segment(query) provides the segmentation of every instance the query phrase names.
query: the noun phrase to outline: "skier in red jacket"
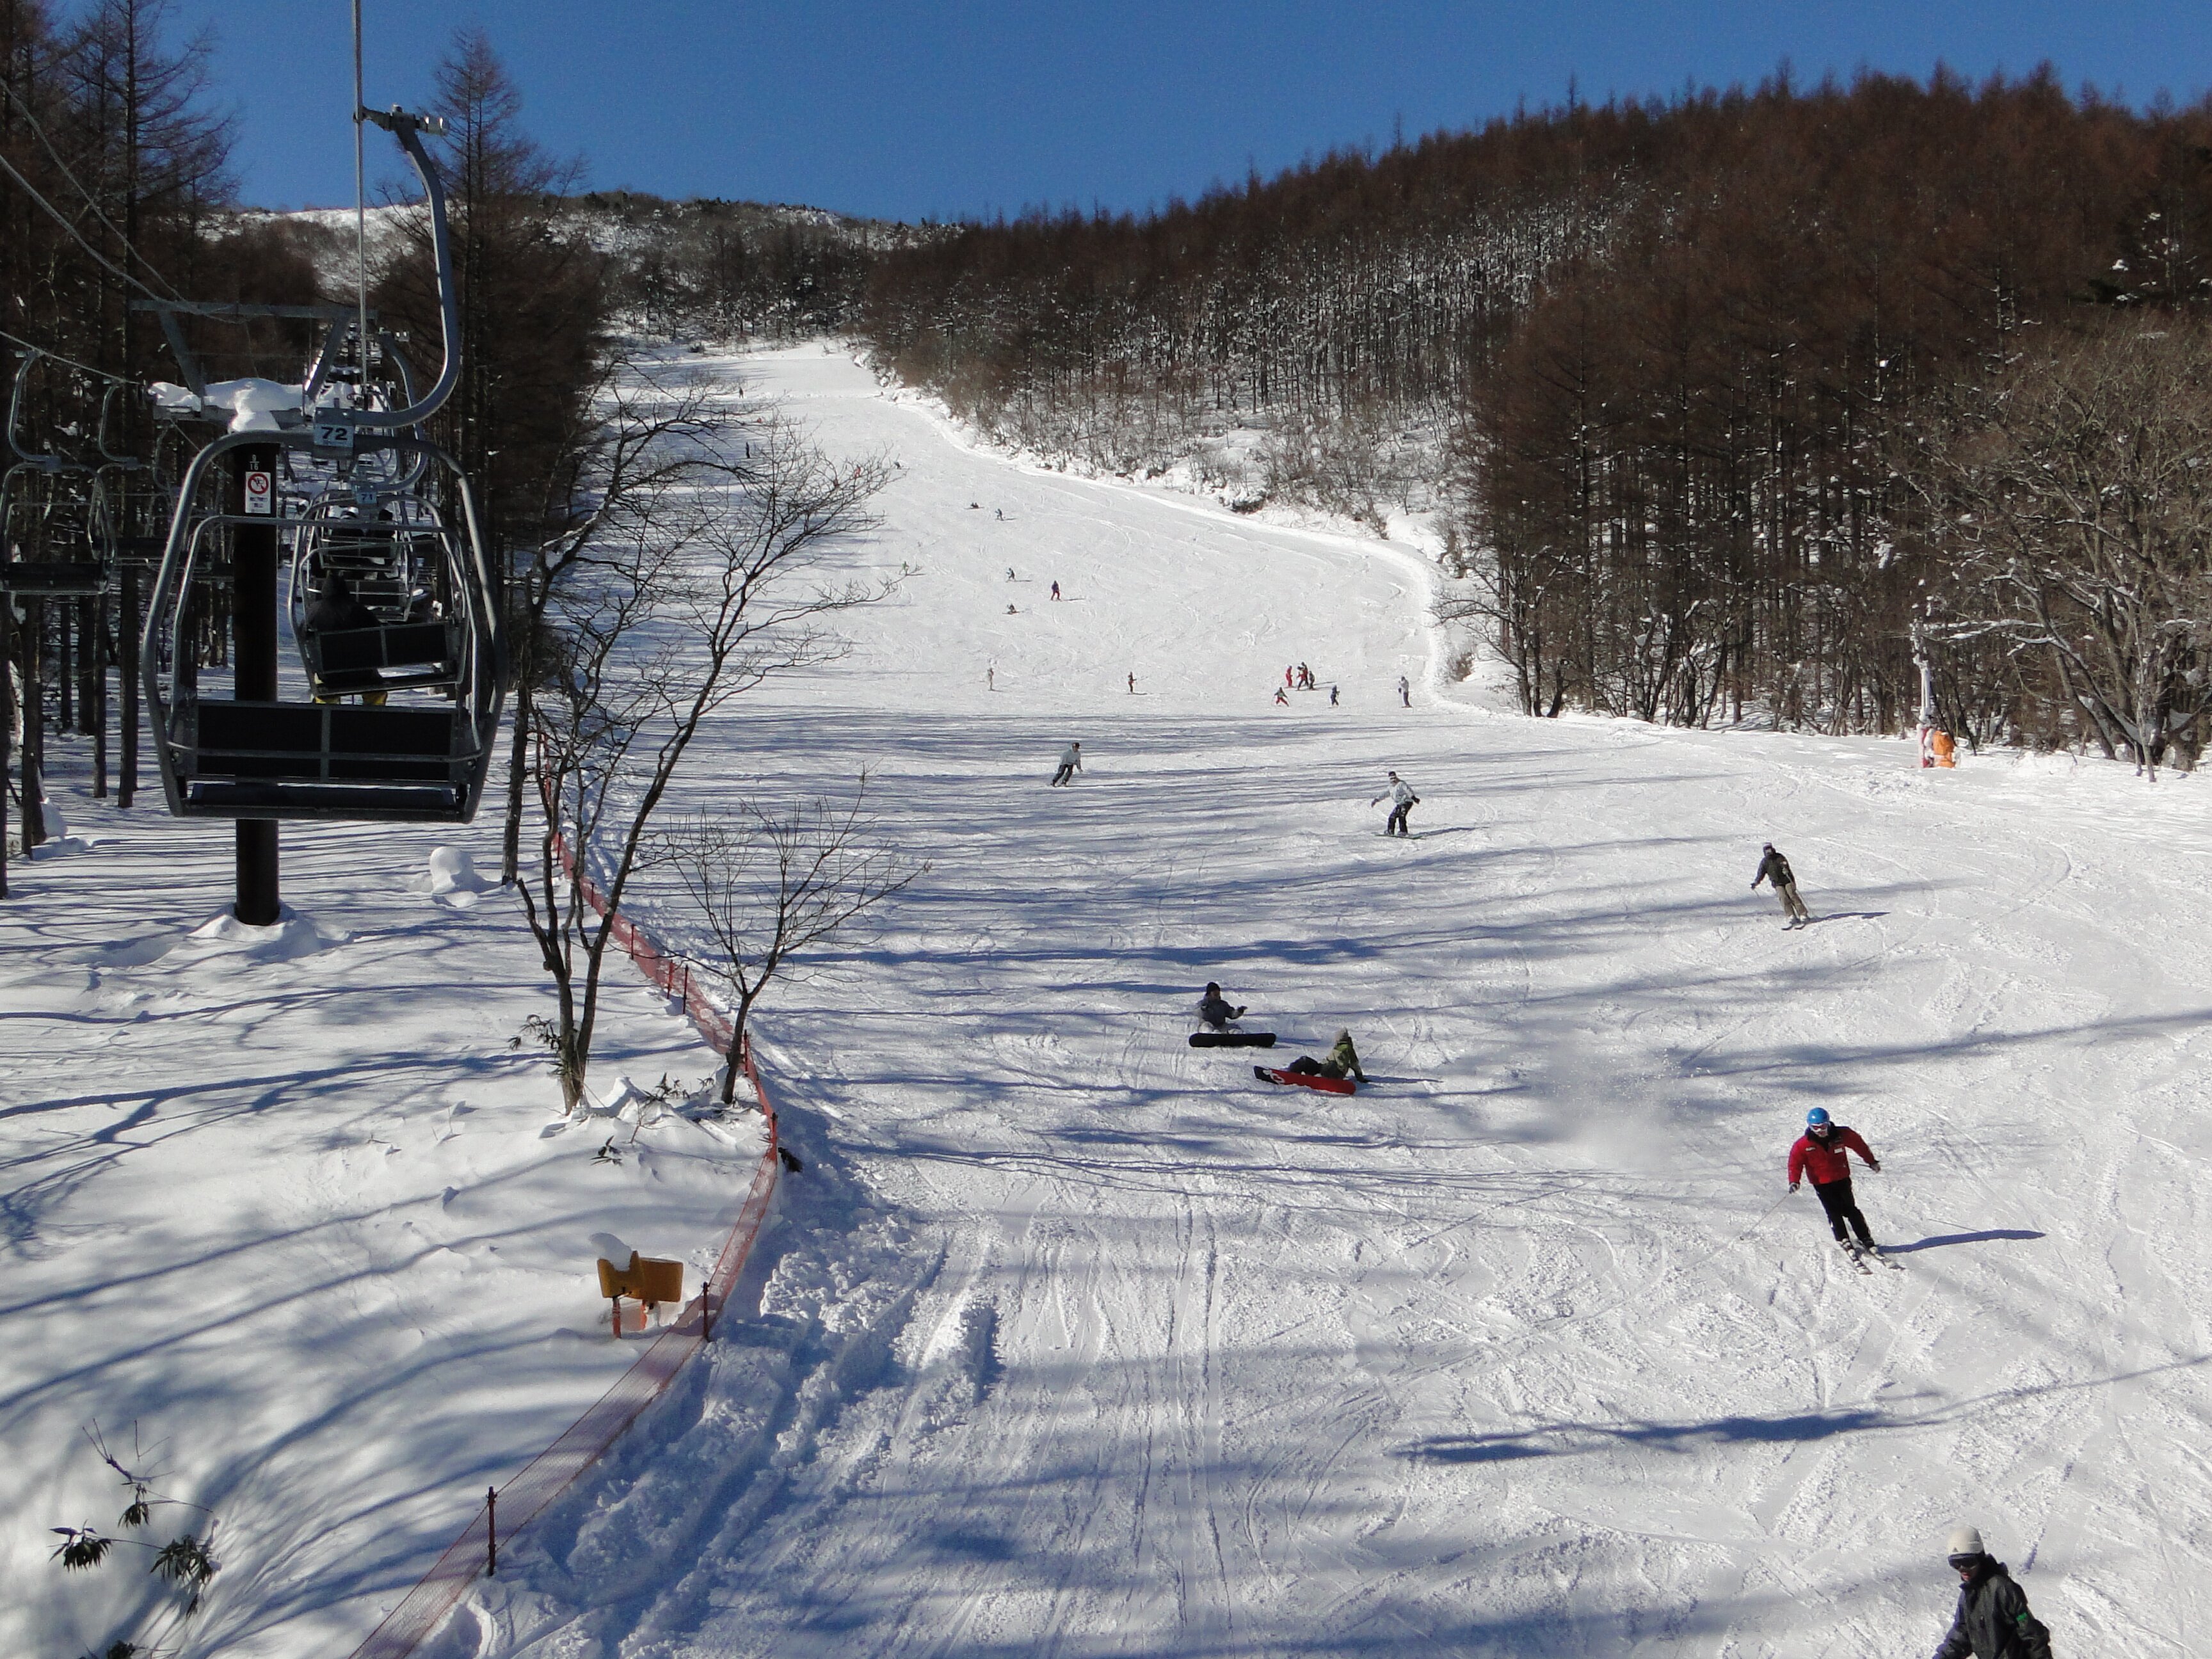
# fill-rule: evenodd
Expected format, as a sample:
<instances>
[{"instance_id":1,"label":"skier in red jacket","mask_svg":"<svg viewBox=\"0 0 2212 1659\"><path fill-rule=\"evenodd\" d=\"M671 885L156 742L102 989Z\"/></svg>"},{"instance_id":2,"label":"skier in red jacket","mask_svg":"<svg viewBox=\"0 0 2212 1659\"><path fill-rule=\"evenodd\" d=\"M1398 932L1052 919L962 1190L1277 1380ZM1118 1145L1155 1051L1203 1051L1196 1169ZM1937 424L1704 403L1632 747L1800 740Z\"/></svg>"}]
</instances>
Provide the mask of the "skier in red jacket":
<instances>
[{"instance_id":1,"label":"skier in red jacket","mask_svg":"<svg viewBox=\"0 0 2212 1659\"><path fill-rule=\"evenodd\" d=\"M1856 1152L1869 1168L1878 1172L1881 1166L1865 1141L1853 1129L1833 1122L1826 1109L1815 1107L1808 1115L1806 1133L1791 1146L1788 1164L1789 1191L1797 1192L1802 1178L1809 1175L1838 1244L1854 1255L1862 1250L1879 1255L1867 1222L1854 1200L1847 1153ZM1856 1246L1846 1231L1846 1222L1856 1236Z\"/></svg>"}]
</instances>

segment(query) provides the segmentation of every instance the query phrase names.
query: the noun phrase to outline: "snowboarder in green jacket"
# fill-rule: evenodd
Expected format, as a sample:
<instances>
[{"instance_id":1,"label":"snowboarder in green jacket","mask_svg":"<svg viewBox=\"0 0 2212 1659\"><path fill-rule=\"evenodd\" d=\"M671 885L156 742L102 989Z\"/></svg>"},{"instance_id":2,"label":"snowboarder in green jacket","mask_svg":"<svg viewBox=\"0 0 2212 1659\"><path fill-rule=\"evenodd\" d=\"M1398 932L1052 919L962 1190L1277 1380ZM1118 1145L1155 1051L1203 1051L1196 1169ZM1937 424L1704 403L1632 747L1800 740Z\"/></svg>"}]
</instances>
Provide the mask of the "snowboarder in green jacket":
<instances>
[{"instance_id":1,"label":"snowboarder in green jacket","mask_svg":"<svg viewBox=\"0 0 2212 1659\"><path fill-rule=\"evenodd\" d=\"M1320 1076L1340 1080L1348 1073L1361 1084L1367 1081L1360 1066L1358 1055L1348 1030L1340 1030L1328 1056L1320 1061L1304 1055L1284 1069L1293 1073Z\"/></svg>"},{"instance_id":2,"label":"snowboarder in green jacket","mask_svg":"<svg viewBox=\"0 0 2212 1659\"><path fill-rule=\"evenodd\" d=\"M1986 1554L1978 1528L1961 1525L1948 1538L1948 1565L1960 1575L1961 1589L1953 1625L1934 1655L1934 1659L2049 1659L2052 1657L2048 1630L2030 1611L2025 1594L2009 1575L2006 1566Z\"/></svg>"}]
</instances>

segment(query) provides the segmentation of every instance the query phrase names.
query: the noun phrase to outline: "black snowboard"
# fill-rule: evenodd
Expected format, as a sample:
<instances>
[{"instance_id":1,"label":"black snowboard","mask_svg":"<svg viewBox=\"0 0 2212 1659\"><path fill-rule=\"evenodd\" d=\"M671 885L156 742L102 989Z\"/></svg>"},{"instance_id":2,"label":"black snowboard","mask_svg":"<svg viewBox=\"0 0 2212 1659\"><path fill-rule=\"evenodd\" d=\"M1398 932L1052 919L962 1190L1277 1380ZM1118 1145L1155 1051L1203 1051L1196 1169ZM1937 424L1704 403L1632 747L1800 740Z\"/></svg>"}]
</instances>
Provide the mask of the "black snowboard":
<instances>
[{"instance_id":1,"label":"black snowboard","mask_svg":"<svg viewBox=\"0 0 2212 1659\"><path fill-rule=\"evenodd\" d=\"M1218 1047L1243 1047L1272 1048L1277 1042L1276 1034L1271 1032L1201 1031L1192 1034L1188 1039L1190 1046L1200 1048Z\"/></svg>"}]
</instances>

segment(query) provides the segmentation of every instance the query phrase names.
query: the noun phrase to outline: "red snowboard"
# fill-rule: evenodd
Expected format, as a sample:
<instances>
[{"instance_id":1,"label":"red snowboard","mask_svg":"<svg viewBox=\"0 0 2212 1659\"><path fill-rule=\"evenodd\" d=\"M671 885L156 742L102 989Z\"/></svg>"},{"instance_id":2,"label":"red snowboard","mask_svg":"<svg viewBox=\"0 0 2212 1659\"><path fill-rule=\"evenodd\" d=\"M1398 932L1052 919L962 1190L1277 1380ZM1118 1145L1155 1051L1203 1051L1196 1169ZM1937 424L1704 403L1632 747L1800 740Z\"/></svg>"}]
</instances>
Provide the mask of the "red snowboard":
<instances>
[{"instance_id":1,"label":"red snowboard","mask_svg":"<svg viewBox=\"0 0 2212 1659\"><path fill-rule=\"evenodd\" d=\"M1276 1084L1302 1086L1321 1091L1346 1095L1357 1094L1356 1087L1352 1080L1275 1068L1255 1066L1254 1071L1256 1078Z\"/></svg>"}]
</instances>

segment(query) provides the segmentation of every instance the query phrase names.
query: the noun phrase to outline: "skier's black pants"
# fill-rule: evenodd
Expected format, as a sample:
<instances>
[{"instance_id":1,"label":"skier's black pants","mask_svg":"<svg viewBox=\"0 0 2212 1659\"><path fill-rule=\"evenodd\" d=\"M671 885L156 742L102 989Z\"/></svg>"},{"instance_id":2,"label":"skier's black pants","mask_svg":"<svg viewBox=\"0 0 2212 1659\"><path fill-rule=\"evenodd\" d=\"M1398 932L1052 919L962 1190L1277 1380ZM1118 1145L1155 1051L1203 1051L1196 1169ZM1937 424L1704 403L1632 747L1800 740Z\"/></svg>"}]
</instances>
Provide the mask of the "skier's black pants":
<instances>
[{"instance_id":1,"label":"skier's black pants","mask_svg":"<svg viewBox=\"0 0 2212 1659\"><path fill-rule=\"evenodd\" d=\"M1814 1190L1823 1206L1835 1238L1840 1242L1846 1241L1845 1224L1847 1220L1862 1244L1872 1244L1869 1224L1855 1202L1850 1178L1845 1177L1831 1182L1814 1182Z\"/></svg>"},{"instance_id":2,"label":"skier's black pants","mask_svg":"<svg viewBox=\"0 0 2212 1659\"><path fill-rule=\"evenodd\" d=\"M1071 782L1074 769L1072 764L1063 763L1050 782L1054 786L1065 785Z\"/></svg>"},{"instance_id":3,"label":"skier's black pants","mask_svg":"<svg viewBox=\"0 0 2212 1659\"><path fill-rule=\"evenodd\" d=\"M1410 833L1407 824L1407 817L1411 803L1403 803L1395 806L1386 823L1385 835L1397 834L1409 836Z\"/></svg>"}]
</instances>

